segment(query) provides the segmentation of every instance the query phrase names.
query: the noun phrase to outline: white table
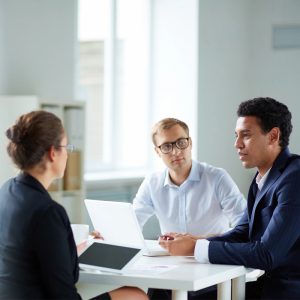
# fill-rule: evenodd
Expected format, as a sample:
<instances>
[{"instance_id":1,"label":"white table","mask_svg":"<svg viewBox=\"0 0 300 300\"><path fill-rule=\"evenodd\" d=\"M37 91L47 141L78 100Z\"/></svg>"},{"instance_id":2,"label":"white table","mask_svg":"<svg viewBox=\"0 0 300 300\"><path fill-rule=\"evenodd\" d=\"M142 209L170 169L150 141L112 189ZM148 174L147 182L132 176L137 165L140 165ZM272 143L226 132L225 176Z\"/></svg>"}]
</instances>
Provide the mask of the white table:
<instances>
[{"instance_id":1,"label":"white table","mask_svg":"<svg viewBox=\"0 0 300 300\"><path fill-rule=\"evenodd\" d=\"M162 257L142 257L137 263L141 265L176 265L177 267L166 272L158 274L150 274L146 272L143 275L139 274L116 274L105 272L97 273L81 271L79 281L81 283L112 285L113 286L135 286L144 288L172 289L172 300L187 300L187 291L195 291L218 284L218 300L243 300L245 297L245 276L247 269L242 266L206 264L199 264L193 257L188 257L160 256ZM231 281L232 283L232 296L231 293Z\"/></svg>"}]
</instances>

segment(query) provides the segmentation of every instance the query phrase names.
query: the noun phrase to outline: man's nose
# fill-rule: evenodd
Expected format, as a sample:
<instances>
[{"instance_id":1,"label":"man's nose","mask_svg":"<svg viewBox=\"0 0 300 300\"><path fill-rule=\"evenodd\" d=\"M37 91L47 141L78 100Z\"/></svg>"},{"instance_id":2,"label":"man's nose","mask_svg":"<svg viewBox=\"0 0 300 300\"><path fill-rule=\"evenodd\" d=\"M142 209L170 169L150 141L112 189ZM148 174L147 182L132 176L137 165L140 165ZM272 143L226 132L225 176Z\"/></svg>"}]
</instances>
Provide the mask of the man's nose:
<instances>
[{"instance_id":1,"label":"man's nose","mask_svg":"<svg viewBox=\"0 0 300 300\"><path fill-rule=\"evenodd\" d=\"M238 149L242 148L243 146L243 144L240 138L237 137L235 140L234 145L235 148Z\"/></svg>"},{"instance_id":2,"label":"man's nose","mask_svg":"<svg viewBox=\"0 0 300 300\"><path fill-rule=\"evenodd\" d=\"M176 154L181 151L178 147L177 149L177 147L174 143L172 150L172 154Z\"/></svg>"}]
</instances>

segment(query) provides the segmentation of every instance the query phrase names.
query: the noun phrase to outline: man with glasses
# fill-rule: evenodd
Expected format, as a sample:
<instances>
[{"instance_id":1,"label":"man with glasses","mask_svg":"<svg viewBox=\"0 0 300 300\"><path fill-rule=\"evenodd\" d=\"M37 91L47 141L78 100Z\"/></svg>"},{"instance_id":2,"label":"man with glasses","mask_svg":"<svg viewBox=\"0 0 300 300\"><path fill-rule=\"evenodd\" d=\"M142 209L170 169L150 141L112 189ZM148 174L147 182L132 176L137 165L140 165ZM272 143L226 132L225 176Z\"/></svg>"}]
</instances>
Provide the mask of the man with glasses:
<instances>
[{"instance_id":1,"label":"man with glasses","mask_svg":"<svg viewBox=\"0 0 300 300\"><path fill-rule=\"evenodd\" d=\"M183 234L188 233L196 239L224 233L237 224L246 207L246 201L229 174L225 170L192 160L192 142L187 124L177 119L171 118L166 118L155 124L152 130L152 141L156 152L167 167L164 171L152 174L143 181L133 202L135 210L140 226L143 227L147 220L153 215L157 216L162 234L179 233ZM189 299L202 299L200 294L205 293L205 297L216 298L216 289L213 287L195 292L189 292ZM170 291L154 289L149 289L148 294L151 300L170 299Z\"/></svg>"},{"instance_id":2,"label":"man with glasses","mask_svg":"<svg viewBox=\"0 0 300 300\"><path fill-rule=\"evenodd\" d=\"M189 128L185 123L177 119L171 118L166 118L155 124L152 130L152 139L156 152L166 165L166 169L162 172L155 173L146 178L141 185L133 202L135 210L141 228L151 216L155 214L158 218L162 235L171 232L182 233L188 233L200 237L210 236L226 232L231 227L236 225L243 213L246 206L246 202L243 196L229 175L225 170L192 160L191 154L192 144L192 140L189 134Z\"/></svg>"}]
</instances>

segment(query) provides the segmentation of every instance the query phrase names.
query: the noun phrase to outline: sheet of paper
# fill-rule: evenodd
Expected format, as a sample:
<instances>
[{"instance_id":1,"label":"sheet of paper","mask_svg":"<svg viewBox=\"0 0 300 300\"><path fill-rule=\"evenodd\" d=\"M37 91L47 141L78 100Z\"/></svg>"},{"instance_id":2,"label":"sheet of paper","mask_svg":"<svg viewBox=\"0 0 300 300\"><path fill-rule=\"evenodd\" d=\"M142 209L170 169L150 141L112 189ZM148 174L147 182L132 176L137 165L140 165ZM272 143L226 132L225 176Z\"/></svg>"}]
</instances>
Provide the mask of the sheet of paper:
<instances>
[{"instance_id":1,"label":"sheet of paper","mask_svg":"<svg viewBox=\"0 0 300 300\"><path fill-rule=\"evenodd\" d=\"M126 271L126 273L133 274L141 274L141 275L145 274L150 275L154 275L169 271L177 267L177 265L166 265L160 264L150 265L146 264L148 265L136 265L131 268L131 269Z\"/></svg>"},{"instance_id":2,"label":"sheet of paper","mask_svg":"<svg viewBox=\"0 0 300 300\"><path fill-rule=\"evenodd\" d=\"M136 265L135 265L131 268L124 271L125 274L140 275L156 275L165 272L169 271L178 267L177 265L165 265L161 264L151 265L142 265L138 264ZM105 273L112 273L114 272L95 270L96 269L91 269L87 267L80 267L81 270L90 273L94 273L98 274Z\"/></svg>"}]
</instances>

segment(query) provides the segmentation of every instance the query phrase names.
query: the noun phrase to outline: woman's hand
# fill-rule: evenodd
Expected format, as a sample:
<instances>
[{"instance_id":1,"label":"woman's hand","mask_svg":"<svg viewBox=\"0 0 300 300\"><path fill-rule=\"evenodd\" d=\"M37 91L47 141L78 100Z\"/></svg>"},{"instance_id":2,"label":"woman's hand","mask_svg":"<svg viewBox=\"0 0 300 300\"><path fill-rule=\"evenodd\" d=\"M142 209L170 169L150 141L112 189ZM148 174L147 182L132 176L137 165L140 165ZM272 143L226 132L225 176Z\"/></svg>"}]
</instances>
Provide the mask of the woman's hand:
<instances>
[{"instance_id":1,"label":"woman's hand","mask_svg":"<svg viewBox=\"0 0 300 300\"><path fill-rule=\"evenodd\" d=\"M99 232L95 230L96 231L93 231L90 233L91 237L92 235L94 239L99 239L103 240L105 239L101 236L100 232Z\"/></svg>"}]
</instances>

